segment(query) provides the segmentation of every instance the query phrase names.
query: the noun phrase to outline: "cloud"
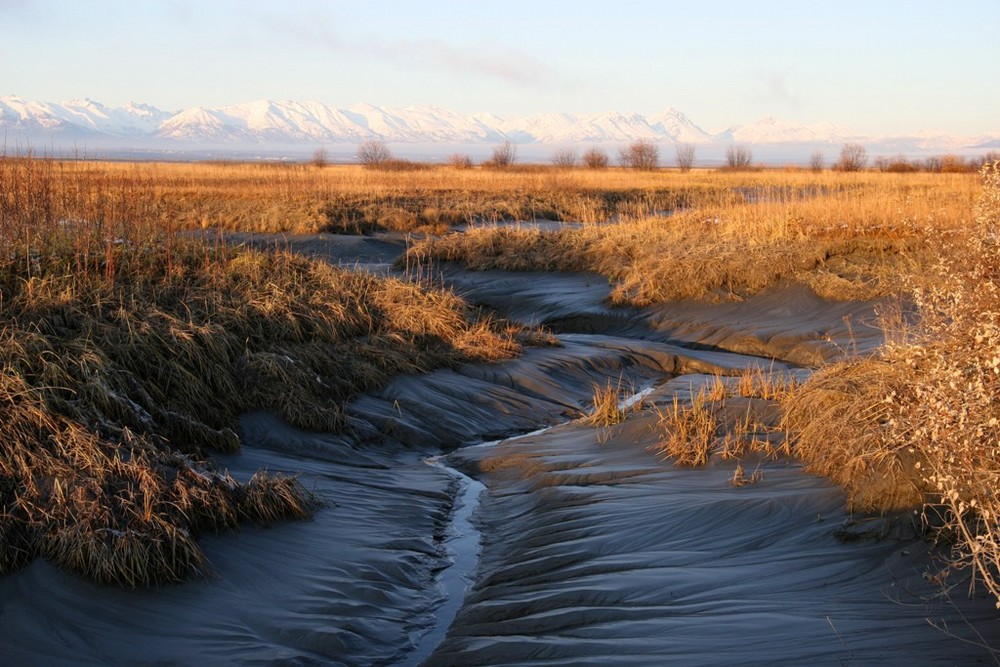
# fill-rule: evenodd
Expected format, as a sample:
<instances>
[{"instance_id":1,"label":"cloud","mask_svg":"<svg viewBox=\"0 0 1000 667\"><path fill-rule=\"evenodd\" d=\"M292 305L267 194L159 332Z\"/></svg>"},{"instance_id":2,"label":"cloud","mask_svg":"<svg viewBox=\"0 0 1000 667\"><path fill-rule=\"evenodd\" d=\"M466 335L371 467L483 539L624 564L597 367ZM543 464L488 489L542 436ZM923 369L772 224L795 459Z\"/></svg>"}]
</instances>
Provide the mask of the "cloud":
<instances>
[{"instance_id":1,"label":"cloud","mask_svg":"<svg viewBox=\"0 0 1000 667\"><path fill-rule=\"evenodd\" d=\"M377 41L361 45L353 45L354 49L375 57L402 63L418 62L430 68L443 68L457 75L481 76L519 85L534 86L542 84L551 77L551 73L546 66L527 54L505 51L503 56L493 56L468 48L458 47L436 39L419 40L398 40L391 42Z\"/></svg>"},{"instance_id":2,"label":"cloud","mask_svg":"<svg viewBox=\"0 0 1000 667\"><path fill-rule=\"evenodd\" d=\"M800 98L789 88L787 71L760 71L755 74L755 82L754 95L757 101L770 105L778 105L791 108L798 108L802 106Z\"/></svg>"},{"instance_id":3,"label":"cloud","mask_svg":"<svg viewBox=\"0 0 1000 667\"><path fill-rule=\"evenodd\" d=\"M534 87L553 84L556 76L549 66L530 55L502 45L493 45L495 54L485 53L479 48L457 46L440 39L401 39L387 40L370 36L347 39L330 22L328 17L314 13L292 16L260 13L261 28L335 53L360 56L407 66L416 66L433 70L444 70L456 76L483 77L519 86Z\"/></svg>"}]
</instances>

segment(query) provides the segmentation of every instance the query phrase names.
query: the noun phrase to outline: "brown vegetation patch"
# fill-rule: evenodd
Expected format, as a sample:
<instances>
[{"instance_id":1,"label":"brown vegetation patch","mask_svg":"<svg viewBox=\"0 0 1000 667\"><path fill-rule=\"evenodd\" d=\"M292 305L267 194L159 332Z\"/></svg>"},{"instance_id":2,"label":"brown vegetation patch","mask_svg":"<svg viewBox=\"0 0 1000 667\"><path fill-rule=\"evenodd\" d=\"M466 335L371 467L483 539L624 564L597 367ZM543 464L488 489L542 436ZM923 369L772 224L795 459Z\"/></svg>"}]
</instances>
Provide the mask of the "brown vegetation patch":
<instances>
[{"instance_id":1,"label":"brown vegetation patch","mask_svg":"<svg viewBox=\"0 0 1000 667\"><path fill-rule=\"evenodd\" d=\"M885 348L873 359L849 359L817 372L787 404L787 424L797 435L797 449L812 468L843 483L856 507L885 511L926 502L929 513L945 523L940 532L951 546L951 567L968 568L1000 602L1000 354L1000 162L984 168L984 187L969 234L952 246L947 240L939 245L941 259L932 276L911 289L918 320L906 329L898 318Z\"/></svg>"},{"instance_id":2,"label":"brown vegetation patch","mask_svg":"<svg viewBox=\"0 0 1000 667\"><path fill-rule=\"evenodd\" d=\"M823 174L812 186L774 185L772 174L759 174L759 185L688 193L692 207L668 217L628 216L613 224L549 231L503 228L475 229L463 234L425 240L410 250L409 264L430 261L459 261L474 269L585 271L600 273L614 282L613 303L639 306L687 298L740 298L787 280L807 282L823 297L842 299L868 299L901 290L901 278L928 266L934 257L931 240L964 234L973 195L972 181L965 176L916 174L908 181L896 175ZM720 186L738 177L729 173L718 175ZM938 189L927 179L940 179Z\"/></svg>"},{"instance_id":3,"label":"brown vegetation patch","mask_svg":"<svg viewBox=\"0 0 1000 667\"><path fill-rule=\"evenodd\" d=\"M150 189L132 181L77 180L49 161L0 159L0 365L0 573L11 572L40 554L99 582L135 586L177 581L204 569L204 558L195 540L200 532L227 529L241 522L307 517L314 501L296 480L260 472L245 484L213 469L206 453L237 451L236 415L251 409L269 409L301 429L336 430L343 426L343 402L359 392L378 387L395 374L423 371L473 360L508 358L518 352L517 332L479 316L454 294L337 268L284 253L264 253L178 238L149 221L157 202Z\"/></svg>"}]
</instances>

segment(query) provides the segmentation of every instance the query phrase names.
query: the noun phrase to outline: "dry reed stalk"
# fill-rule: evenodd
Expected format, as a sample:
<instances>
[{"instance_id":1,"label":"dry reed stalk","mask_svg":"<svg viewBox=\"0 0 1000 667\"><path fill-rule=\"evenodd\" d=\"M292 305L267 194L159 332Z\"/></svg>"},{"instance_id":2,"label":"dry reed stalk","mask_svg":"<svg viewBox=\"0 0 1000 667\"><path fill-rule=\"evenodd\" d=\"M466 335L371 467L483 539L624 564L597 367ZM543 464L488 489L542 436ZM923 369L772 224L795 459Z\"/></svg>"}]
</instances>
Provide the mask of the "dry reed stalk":
<instances>
[{"instance_id":1,"label":"dry reed stalk","mask_svg":"<svg viewBox=\"0 0 1000 667\"><path fill-rule=\"evenodd\" d=\"M704 390L699 390L692 398L690 405L683 405L678 397L674 398L673 402L669 408L657 408L658 426L664 433L664 437L652 447L652 450L682 466L700 466L706 464L711 453L717 444L719 425L713 408L709 406Z\"/></svg>"}]
</instances>

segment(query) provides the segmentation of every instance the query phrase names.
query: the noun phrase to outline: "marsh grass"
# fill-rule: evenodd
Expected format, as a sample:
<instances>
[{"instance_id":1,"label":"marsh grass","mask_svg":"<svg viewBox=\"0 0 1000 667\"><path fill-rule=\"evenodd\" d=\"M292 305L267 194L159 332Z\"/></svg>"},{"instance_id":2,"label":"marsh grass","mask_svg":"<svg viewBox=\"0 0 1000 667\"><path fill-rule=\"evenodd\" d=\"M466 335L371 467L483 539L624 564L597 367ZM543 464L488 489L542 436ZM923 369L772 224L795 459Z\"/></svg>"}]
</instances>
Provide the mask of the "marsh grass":
<instances>
[{"instance_id":1,"label":"marsh grass","mask_svg":"<svg viewBox=\"0 0 1000 667\"><path fill-rule=\"evenodd\" d=\"M597 427L606 427L618 424L625 420L630 411L621 405L627 393L624 389L620 377L615 384L609 379L603 384L594 384L590 412L584 417L584 423Z\"/></svg>"},{"instance_id":2,"label":"marsh grass","mask_svg":"<svg viewBox=\"0 0 1000 667\"><path fill-rule=\"evenodd\" d=\"M343 403L359 392L383 385L392 375L512 356L519 350L518 331L481 316L452 293L338 268L281 252L258 252L179 236L157 220L157 184L141 167L91 168L34 159L1 159L0 168L0 438L0 573L9 573L40 555L100 583L140 586L180 581L207 568L196 540L200 532L230 529L242 522L306 517L315 501L296 479L262 472L244 484L213 468L209 453L237 451L236 417L246 409L270 410L298 428L339 431L345 425Z\"/></svg>"},{"instance_id":3,"label":"marsh grass","mask_svg":"<svg viewBox=\"0 0 1000 667\"><path fill-rule=\"evenodd\" d=\"M668 457L678 465L685 466L701 466L706 464L711 453L717 444L720 426L712 403L707 400L704 391L699 391L693 397L689 405L682 404L680 397L674 397L672 404L665 408L657 408L658 426L663 432L663 438L651 448L663 457Z\"/></svg>"},{"instance_id":4,"label":"marsh grass","mask_svg":"<svg viewBox=\"0 0 1000 667\"><path fill-rule=\"evenodd\" d=\"M958 174L822 174L811 183L803 174L785 175L785 183L775 180L779 175L768 173L714 173L714 184L703 175L673 174L670 184L690 186L685 204L669 216L623 215L613 223L550 231L504 227L485 228L425 241L412 247L410 262L459 261L474 269L589 271L605 275L614 285L610 300L616 304L640 306L685 298L740 298L786 281L805 282L821 295L833 299L868 299L902 290L901 276L915 274L932 263L937 240L963 235L976 189L974 177Z\"/></svg>"},{"instance_id":5,"label":"marsh grass","mask_svg":"<svg viewBox=\"0 0 1000 667\"><path fill-rule=\"evenodd\" d=\"M912 323L892 317L885 347L872 358L849 358L817 372L786 404L786 422L797 438L796 449L813 470L830 476L845 486L854 507L882 512L925 503L925 517L932 517L951 552L950 569L969 569L973 582L981 582L1000 603L1000 351L1000 163L983 167L983 185L969 233L958 239L946 239L940 246L940 259L929 278L910 286L917 317Z\"/></svg>"},{"instance_id":6,"label":"marsh grass","mask_svg":"<svg viewBox=\"0 0 1000 667\"><path fill-rule=\"evenodd\" d=\"M742 460L751 454L767 458L791 455L791 449L776 408L778 399L794 392L796 384L787 374L764 372L760 366L750 366L731 378L716 375L696 388L692 386L687 401L676 394L669 405L654 408L658 418L656 427L662 436L651 450L681 466L702 466L709 463L714 454L722 460L736 460L742 470ZM751 476L755 482L761 478Z\"/></svg>"},{"instance_id":7,"label":"marsh grass","mask_svg":"<svg viewBox=\"0 0 1000 667\"><path fill-rule=\"evenodd\" d=\"M599 172L538 167L513 167L503 170L476 168L463 164L389 170L339 165L316 169L313 165L230 163L177 164L169 163L128 164L60 162L59 169L79 180L95 179L141 181L149 185L154 213L163 223L186 229L219 229L248 232L361 233L384 231L445 233L454 224L542 219L562 221L601 222L620 216L670 210L690 204L691 197L715 191L710 183L678 188L651 173L630 179L614 170Z\"/></svg>"}]
</instances>

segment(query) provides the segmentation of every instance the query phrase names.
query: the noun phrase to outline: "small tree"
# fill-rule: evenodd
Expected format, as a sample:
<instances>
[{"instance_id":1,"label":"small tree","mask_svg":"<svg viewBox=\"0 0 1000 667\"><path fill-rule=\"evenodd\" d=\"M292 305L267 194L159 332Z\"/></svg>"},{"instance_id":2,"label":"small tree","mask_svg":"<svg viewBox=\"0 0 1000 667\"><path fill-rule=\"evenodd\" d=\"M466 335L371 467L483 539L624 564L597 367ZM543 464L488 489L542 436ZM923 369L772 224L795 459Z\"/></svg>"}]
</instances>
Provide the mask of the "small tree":
<instances>
[{"instance_id":1,"label":"small tree","mask_svg":"<svg viewBox=\"0 0 1000 667\"><path fill-rule=\"evenodd\" d=\"M862 170L867 163L868 159L866 149L861 144L855 143L849 143L843 145L839 159L833 168L838 171L849 172L856 172Z\"/></svg>"},{"instance_id":2,"label":"small tree","mask_svg":"<svg viewBox=\"0 0 1000 667\"><path fill-rule=\"evenodd\" d=\"M584 166L590 169L603 169L608 167L609 163L609 156L605 151L599 148L590 148L583 154L582 158Z\"/></svg>"},{"instance_id":3,"label":"small tree","mask_svg":"<svg viewBox=\"0 0 1000 667\"><path fill-rule=\"evenodd\" d=\"M561 168L572 168L576 166L577 162L577 155L575 150L570 148L564 148L556 151L552 156L551 161L554 166Z\"/></svg>"},{"instance_id":4,"label":"small tree","mask_svg":"<svg viewBox=\"0 0 1000 667\"><path fill-rule=\"evenodd\" d=\"M516 144L508 139L501 144L493 148L492 157L487 161L487 165L498 168L508 168L512 166L516 160L517 154Z\"/></svg>"},{"instance_id":5,"label":"small tree","mask_svg":"<svg viewBox=\"0 0 1000 667\"><path fill-rule=\"evenodd\" d=\"M681 172L688 172L693 166L695 158L695 145L687 143L680 143L676 145L676 163Z\"/></svg>"},{"instance_id":6,"label":"small tree","mask_svg":"<svg viewBox=\"0 0 1000 667\"><path fill-rule=\"evenodd\" d=\"M621 150L619 154L619 159L620 163L623 167L641 170L652 170L658 168L659 156L659 151L656 145L652 141L641 139L635 141L627 147Z\"/></svg>"},{"instance_id":7,"label":"small tree","mask_svg":"<svg viewBox=\"0 0 1000 667\"><path fill-rule=\"evenodd\" d=\"M373 139L367 140L360 144L357 150L357 157L359 162L366 167L379 167L385 165L391 158L391 154L385 143L380 140Z\"/></svg>"},{"instance_id":8,"label":"small tree","mask_svg":"<svg viewBox=\"0 0 1000 667\"><path fill-rule=\"evenodd\" d=\"M315 150L312 157L312 164L318 168L322 168L328 165L329 161L328 153L325 148L321 147Z\"/></svg>"},{"instance_id":9,"label":"small tree","mask_svg":"<svg viewBox=\"0 0 1000 667\"><path fill-rule=\"evenodd\" d=\"M816 150L810 155L809 166L814 173L819 173L823 171L824 165L824 157L822 151Z\"/></svg>"},{"instance_id":10,"label":"small tree","mask_svg":"<svg viewBox=\"0 0 1000 667\"><path fill-rule=\"evenodd\" d=\"M732 145L728 147L726 155L726 167L731 170L747 170L751 167L752 159L752 153L747 147L740 145Z\"/></svg>"}]
</instances>

